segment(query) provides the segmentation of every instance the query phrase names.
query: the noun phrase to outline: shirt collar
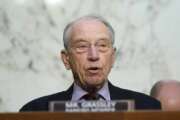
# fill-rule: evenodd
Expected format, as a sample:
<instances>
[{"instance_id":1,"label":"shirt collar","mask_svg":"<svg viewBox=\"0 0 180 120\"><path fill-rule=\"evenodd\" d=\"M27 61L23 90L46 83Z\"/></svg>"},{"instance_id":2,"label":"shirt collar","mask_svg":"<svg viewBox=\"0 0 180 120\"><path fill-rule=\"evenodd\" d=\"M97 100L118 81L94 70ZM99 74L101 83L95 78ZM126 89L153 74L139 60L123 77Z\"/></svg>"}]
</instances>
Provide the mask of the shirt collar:
<instances>
[{"instance_id":1,"label":"shirt collar","mask_svg":"<svg viewBox=\"0 0 180 120\"><path fill-rule=\"evenodd\" d=\"M73 90L72 99L70 100L74 101L78 101L83 95L87 94L87 91L83 90L81 87L74 83ZM110 98L110 94L108 84L108 82L106 82L102 88L98 91L99 94L105 98L105 100L110 101L108 100L112 100Z\"/></svg>"}]
</instances>

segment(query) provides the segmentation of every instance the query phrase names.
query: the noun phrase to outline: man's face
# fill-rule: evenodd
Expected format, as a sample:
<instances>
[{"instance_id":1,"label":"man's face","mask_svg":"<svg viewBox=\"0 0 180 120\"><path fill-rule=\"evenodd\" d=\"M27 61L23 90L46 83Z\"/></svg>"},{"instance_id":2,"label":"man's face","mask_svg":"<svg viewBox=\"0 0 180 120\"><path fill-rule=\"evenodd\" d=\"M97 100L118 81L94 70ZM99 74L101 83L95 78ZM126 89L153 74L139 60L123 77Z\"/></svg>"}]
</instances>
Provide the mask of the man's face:
<instances>
[{"instance_id":1,"label":"man's face","mask_svg":"<svg viewBox=\"0 0 180 120\"><path fill-rule=\"evenodd\" d=\"M68 51L63 53L62 57L66 67L71 69L76 83L80 85L83 89L88 89L92 87L102 87L102 86L107 79L109 73L114 62L115 56L115 50L112 45L111 38L110 34L107 27L102 23L100 21L94 20L81 20L73 25L71 31L70 35L70 39L68 47Z\"/></svg>"}]
</instances>

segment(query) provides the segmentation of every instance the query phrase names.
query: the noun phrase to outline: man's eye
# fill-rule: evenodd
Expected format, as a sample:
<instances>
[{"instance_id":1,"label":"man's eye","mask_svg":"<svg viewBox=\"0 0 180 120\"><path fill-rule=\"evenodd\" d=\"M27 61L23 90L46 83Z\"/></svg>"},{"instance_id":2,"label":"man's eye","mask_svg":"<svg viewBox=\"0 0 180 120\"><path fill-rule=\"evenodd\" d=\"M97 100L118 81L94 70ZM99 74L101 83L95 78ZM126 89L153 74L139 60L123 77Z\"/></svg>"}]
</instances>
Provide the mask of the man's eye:
<instances>
[{"instance_id":1,"label":"man's eye","mask_svg":"<svg viewBox=\"0 0 180 120\"><path fill-rule=\"evenodd\" d=\"M80 45L76 45L75 48L77 52L83 52L87 51L87 50L89 46L85 44L78 44Z\"/></svg>"},{"instance_id":2,"label":"man's eye","mask_svg":"<svg viewBox=\"0 0 180 120\"><path fill-rule=\"evenodd\" d=\"M107 46L107 44L98 44L98 47L106 48Z\"/></svg>"},{"instance_id":3,"label":"man's eye","mask_svg":"<svg viewBox=\"0 0 180 120\"><path fill-rule=\"evenodd\" d=\"M78 45L77 48L87 48L89 46L85 45Z\"/></svg>"},{"instance_id":4,"label":"man's eye","mask_svg":"<svg viewBox=\"0 0 180 120\"><path fill-rule=\"evenodd\" d=\"M108 46L105 44L100 44L99 46L104 47Z\"/></svg>"},{"instance_id":5,"label":"man's eye","mask_svg":"<svg viewBox=\"0 0 180 120\"><path fill-rule=\"evenodd\" d=\"M101 43L97 44L97 46L99 50L99 51L104 52L108 50L109 46L108 44L104 43Z\"/></svg>"}]
</instances>

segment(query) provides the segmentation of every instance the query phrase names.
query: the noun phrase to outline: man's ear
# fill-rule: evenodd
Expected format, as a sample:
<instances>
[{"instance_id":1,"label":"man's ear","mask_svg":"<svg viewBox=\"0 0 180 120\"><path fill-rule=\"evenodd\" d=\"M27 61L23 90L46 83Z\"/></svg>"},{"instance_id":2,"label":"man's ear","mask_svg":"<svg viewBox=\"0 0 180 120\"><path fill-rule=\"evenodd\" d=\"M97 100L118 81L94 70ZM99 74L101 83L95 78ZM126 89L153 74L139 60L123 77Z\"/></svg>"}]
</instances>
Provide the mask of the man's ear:
<instances>
[{"instance_id":1,"label":"man's ear","mask_svg":"<svg viewBox=\"0 0 180 120\"><path fill-rule=\"evenodd\" d=\"M67 70L71 69L70 65L70 61L69 56L66 50L62 50L61 53L61 58Z\"/></svg>"},{"instance_id":2,"label":"man's ear","mask_svg":"<svg viewBox=\"0 0 180 120\"><path fill-rule=\"evenodd\" d=\"M113 48L113 53L112 57L113 61L112 62L112 67L114 65L116 58L116 47Z\"/></svg>"}]
</instances>

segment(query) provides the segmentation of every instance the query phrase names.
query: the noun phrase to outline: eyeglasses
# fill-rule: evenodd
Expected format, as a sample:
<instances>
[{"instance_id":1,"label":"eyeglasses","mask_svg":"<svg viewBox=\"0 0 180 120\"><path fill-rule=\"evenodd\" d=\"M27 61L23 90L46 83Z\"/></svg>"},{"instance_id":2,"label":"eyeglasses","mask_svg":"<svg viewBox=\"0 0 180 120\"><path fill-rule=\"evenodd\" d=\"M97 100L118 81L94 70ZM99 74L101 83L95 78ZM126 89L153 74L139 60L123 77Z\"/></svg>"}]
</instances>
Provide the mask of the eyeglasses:
<instances>
[{"instance_id":1,"label":"eyeglasses","mask_svg":"<svg viewBox=\"0 0 180 120\"><path fill-rule=\"evenodd\" d=\"M104 41L99 41L94 44L95 45L90 44L92 43L86 42L82 41L84 42L78 42L73 45L72 44L72 49L79 53L84 53L89 51L92 47L93 45L99 52L105 52L111 49L112 48L112 44L110 42Z\"/></svg>"}]
</instances>

